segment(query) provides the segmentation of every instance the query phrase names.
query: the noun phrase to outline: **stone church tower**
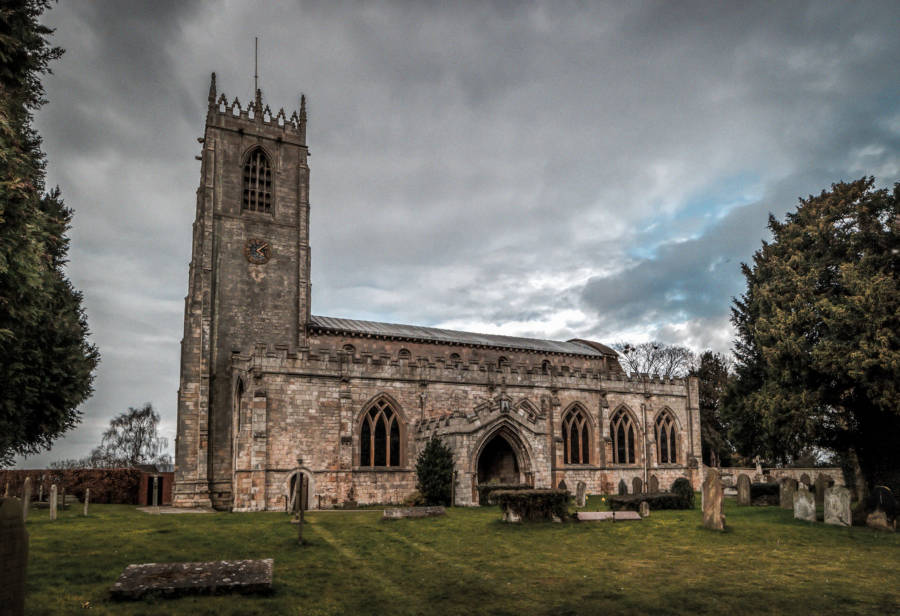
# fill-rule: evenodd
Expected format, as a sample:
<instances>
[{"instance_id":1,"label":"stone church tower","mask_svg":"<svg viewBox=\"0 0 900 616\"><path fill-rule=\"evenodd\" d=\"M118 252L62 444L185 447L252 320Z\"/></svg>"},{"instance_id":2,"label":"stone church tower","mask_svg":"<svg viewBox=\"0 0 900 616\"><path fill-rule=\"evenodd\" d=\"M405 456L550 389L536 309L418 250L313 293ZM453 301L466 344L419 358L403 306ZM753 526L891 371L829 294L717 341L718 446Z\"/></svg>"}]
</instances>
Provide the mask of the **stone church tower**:
<instances>
[{"instance_id":1,"label":"stone church tower","mask_svg":"<svg viewBox=\"0 0 900 616\"><path fill-rule=\"evenodd\" d=\"M197 192L188 293L186 298L178 407L178 425L175 505L180 506L200 505L226 507L232 503L232 354L259 344L285 347L292 353L307 346L306 331L310 313L309 178L305 99L301 95L299 111L288 117L283 110L273 115L258 89L254 99L245 109L236 98L231 104L223 96L217 98L215 73L211 78L201 160L201 181Z\"/></svg>"},{"instance_id":2,"label":"stone church tower","mask_svg":"<svg viewBox=\"0 0 900 616\"><path fill-rule=\"evenodd\" d=\"M582 489L591 494L665 490L680 476L699 487L700 427L698 380L624 374L615 351L599 342L578 339L553 341L312 315L310 311L309 180L305 101L302 96L298 113L271 112L258 89L247 107L217 95L214 74L209 93L193 237L182 346L176 449L174 504L246 511L283 509L298 496L311 508L328 508L350 503L398 503L416 489L415 464L418 454L432 436L440 436L454 454L454 504L479 504L479 487L489 483ZM301 474L306 492L295 492Z\"/></svg>"}]
</instances>

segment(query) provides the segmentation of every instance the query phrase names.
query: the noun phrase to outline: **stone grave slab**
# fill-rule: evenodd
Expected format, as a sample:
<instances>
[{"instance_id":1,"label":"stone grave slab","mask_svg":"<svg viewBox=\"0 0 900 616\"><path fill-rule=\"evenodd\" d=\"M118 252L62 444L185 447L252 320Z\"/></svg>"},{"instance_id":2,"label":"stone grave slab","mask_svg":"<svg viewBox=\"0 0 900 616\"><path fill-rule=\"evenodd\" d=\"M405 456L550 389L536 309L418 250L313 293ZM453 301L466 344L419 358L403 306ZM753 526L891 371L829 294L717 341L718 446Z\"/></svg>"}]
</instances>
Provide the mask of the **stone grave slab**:
<instances>
[{"instance_id":1,"label":"stone grave slab","mask_svg":"<svg viewBox=\"0 0 900 616\"><path fill-rule=\"evenodd\" d=\"M613 521L617 522L620 521L629 521L634 520L639 521L642 519L639 513L634 511L614 511Z\"/></svg>"},{"instance_id":2,"label":"stone grave slab","mask_svg":"<svg viewBox=\"0 0 900 616\"><path fill-rule=\"evenodd\" d=\"M174 563L153 563L128 565L110 590L112 597L118 599L137 599L149 593L167 596L177 596L185 594L213 594L229 592L254 593L264 593L271 590L273 571L273 558L260 560L244 560Z\"/></svg>"},{"instance_id":3,"label":"stone grave slab","mask_svg":"<svg viewBox=\"0 0 900 616\"><path fill-rule=\"evenodd\" d=\"M613 519L613 512L605 511L588 512L580 511L575 514L578 521L604 521Z\"/></svg>"},{"instance_id":4,"label":"stone grave slab","mask_svg":"<svg viewBox=\"0 0 900 616\"><path fill-rule=\"evenodd\" d=\"M445 507L441 506L428 506L424 507L412 507L385 509L383 515L383 519L421 518L445 515L446 511Z\"/></svg>"}]
</instances>

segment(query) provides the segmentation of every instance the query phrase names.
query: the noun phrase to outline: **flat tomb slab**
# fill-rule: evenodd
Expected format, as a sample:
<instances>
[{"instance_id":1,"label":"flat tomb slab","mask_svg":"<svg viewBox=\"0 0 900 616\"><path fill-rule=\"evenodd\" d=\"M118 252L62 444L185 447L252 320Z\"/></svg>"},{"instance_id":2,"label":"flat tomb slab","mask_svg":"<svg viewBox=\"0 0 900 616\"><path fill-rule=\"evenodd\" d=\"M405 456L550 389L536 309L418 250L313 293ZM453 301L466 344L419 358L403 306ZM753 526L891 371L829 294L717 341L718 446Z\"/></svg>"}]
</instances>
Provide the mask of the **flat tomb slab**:
<instances>
[{"instance_id":1,"label":"flat tomb slab","mask_svg":"<svg viewBox=\"0 0 900 616\"><path fill-rule=\"evenodd\" d=\"M424 507L413 507L385 509L383 515L383 519L419 518L444 515L446 511L445 507L441 506L428 506Z\"/></svg>"},{"instance_id":2,"label":"flat tomb slab","mask_svg":"<svg viewBox=\"0 0 900 616\"><path fill-rule=\"evenodd\" d=\"M185 594L213 594L229 592L254 593L263 593L271 590L273 571L273 558L260 560L243 560L177 563L153 563L128 565L110 590L112 597L118 599L137 599L149 593L171 596L177 596Z\"/></svg>"},{"instance_id":3,"label":"flat tomb slab","mask_svg":"<svg viewBox=\"0 0 900 616\"><path fill-rule=\"evenodd\" d=\"M642 519L638 512L630 511L621 511L613 512L605 511L603 512L577 512L576 514L578 521L621 521L640 520Z\"/></svg>"}]
</instances>

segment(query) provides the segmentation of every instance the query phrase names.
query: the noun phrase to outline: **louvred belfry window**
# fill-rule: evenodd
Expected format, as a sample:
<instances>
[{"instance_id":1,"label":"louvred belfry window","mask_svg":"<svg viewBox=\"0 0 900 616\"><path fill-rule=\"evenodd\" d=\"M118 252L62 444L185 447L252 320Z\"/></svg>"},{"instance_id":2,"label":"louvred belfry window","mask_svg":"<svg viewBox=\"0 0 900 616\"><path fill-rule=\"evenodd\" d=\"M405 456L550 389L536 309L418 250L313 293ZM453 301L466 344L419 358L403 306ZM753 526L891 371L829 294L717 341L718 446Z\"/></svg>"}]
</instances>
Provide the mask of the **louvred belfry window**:
<instances>
[{"instance_id":1,"label":"louvred belfry window","mask_svg":"<svg viewBox=\"0 0 900 616\"><path fill-rule=\"evenodd\" d=\"M243 195L242 210L258 212L271 213L272 209L272 172L268 158L261 148L257 148L248 155L243 170Z\"/></svg>"},{"instance_id":2,"label":"louvred belfry window","mask_svg":"<svg viewBox=\"0 0 900 616\"><path fill-rule=\"evenodd\" d=\"M616 464L631 464L635 463L635 430L633 422L630 415L623 409L619 409L614 415L610 423L610 432L613 442L613 462Z\"/></svg>"},{"instance_id":3,"label":"louvred belfry window","mask_svg":"<svg viewBox=\"0 0 900 616\"><path fill-rule=\"evenodd\" d=\"M564 464L590 464L589 445L590 441L588 420L582 408L576 407L567 412L563 420L562 429L562 435L564 447Z\"/></svg>"},{"instance_id":4,"label":"louvred belfry window","mask_svg":"<svg viewBox=\"0 0 900 616\"><path fill-rule=\"evenodd\" d=\"M399 418L386 400L377 400L363 417L360 427L360 466L378 467L399 466L401 441Z\"/></svg>"},{"instance_id":5,"label":"louvred belfry window","mask_svg":"<svg viewBox=\"0 0 900 616\"><path fill-rule=\"evenodd\" d=\"M676 449L676 440L675 421L671 414L667 411L662 411L656 419L655 425L658 457L658 463L663 464L673 464L677 462Z\"/></svg>"}]
</instances>

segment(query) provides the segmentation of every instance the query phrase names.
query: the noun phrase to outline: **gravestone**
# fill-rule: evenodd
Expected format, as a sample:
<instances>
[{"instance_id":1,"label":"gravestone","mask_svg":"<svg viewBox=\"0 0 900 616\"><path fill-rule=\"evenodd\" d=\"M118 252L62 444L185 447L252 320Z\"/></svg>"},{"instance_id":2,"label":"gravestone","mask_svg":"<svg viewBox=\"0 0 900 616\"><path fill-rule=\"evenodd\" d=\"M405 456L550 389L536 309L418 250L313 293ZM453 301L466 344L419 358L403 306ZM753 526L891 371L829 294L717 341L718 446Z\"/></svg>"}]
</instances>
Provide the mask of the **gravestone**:
<instances>
[{"instance_id":1,"label":"gravestone","mask_svg":"<svg viewBox=\"0 0 900 616\"><path fill-rule=\"evenodd\" d=\"M614 513L610 511L606 511L588 512L580 511L576 513L576 519L579 521L603 521L612 520Z\"/></svg>"},{"instance_id":2,"label":"gravestone","mask_svg":"<svg viewBox=\"0 0 900 616\"><path fill-rule=\"evenodd\" d=\"M83 509L83 516L88 517L88 512L90 497L90 488L87 488L85 491Z\"/></svg>"},{"instance_id":3,"label":"gravestone","mask_svg":"<svg viewBox=\"0 0 900 616\"><path fill-rule=\"evenodd\" d=\"M803 473L798 481L803 484L808 488L812 485L811 480L808 474L807 473Z\"/></svg>"},{"instance_id":4,"label":"gravestone","mask_svg":"<svg viewBox=\"0 0 900 616\"><path fill-rule=\"evenodd\" d=\"M793 498L793 503L794 517L805 521L816 522L816 511L814 495L807 489L806 484L801 484L794 493Z\"/></svg>"},{"instance_id":5,"label":"gravestone","mask_svg":"<svg viewBox=\"0 0 900 616\"><path fill-rule=\"evenodd\" d=\"M42 481L39 485L39 493L38 500L39 502L43 502L43 483Z\"/></svg>"},{"instance_id":6,"label":"gravestone","mask_svg":"<svg viewBox=\"0 0 900 616\"><path fill-rule=\"evenodd\" d=\"M896 519L898 511L898 507L897 502L891 490L885 486L876 486L867 499L867 510L866 525L877 530L896 531Z\"/></svg>"},{"instance_id":7,"label":"gravestone","mask_svg":"<svg viewBox=\"0 0 900 616\"><path fill-rule=\"evenodd\" d=\"M18 615L24 614L25 579L28 551L28 537L23 516L22 502L16 498L2 498L0 502L0 581L0 608L3 614Z\"/></svg>"},{"instance_id":8,"label":"gravestone","mask_svg":"<svg viewBox=\"0 0 900 616\"><path fill-rule=\"evenodd\" d=\"M624 480L625 479L621 479L618 485L618 494L620 495L624 495L628 493L627 489L627 485Z\"/></svg>"},{"instance_id":9,"label":"gravestone","mask_svg":"<svg viewBox=\"0 0 900 616\"><path fill-rule=\"evenodd\" d=\"M755 456L753 460L755 464L756 470L757 475L761 475L763 474L763 470L761 464L761 459L759 455Z\"/></svg>"},{"instance_id":10,"label":"gravestone","mask_svg":"<svg viewBox=\"0 0 900 616\"><path fill-rule=\"evenodd\" d=\"M159 477L154 475L152 483L152 492L153 490L152 499L152 504L154 507L158 507L160 503L158 497L158 481Z\"/></svg>"},{"instance_id":11,"label":"gravestone","mask_svg":"<svg viewBox=\"0 0 900 616\"><path fill-rule=\"evenodd\" d=\"M116 599L137 599L147 594L157 594L167 597L172 597L187 594L209 594L230 591L245 593L270 592L273 574L273 559L249 560L179 563L153 563L127 566L109 592Z\"/></svg>"},{"instance_id":12,"label":"gravestone","mask_svg":"<svg viewBox=\"0 0 900 616\"><path fill-rule=\"evenodd\" d=\"M751 505L751 494L750 485L751 483L749 477L745 474L739 474L737 482L737 504L741 506L747 506Z\"/></svg>"},{"instance_id":13,"label":"gravestone","mask_svg":"<svg viewBox=\"0 0 900 616\"><path fill-rule=\"evenodd\" d=\"M651 475L649 482L649 493L659 493L659 484L658 479L655 475Z\"/></svg>"},{"instance_id":14,"label":"gravestone","mask_svg":"<svg viewBox=\"0 0 900 616\"><path fill-rule=\"evenodd\" d=\"M632 481L633 493L635 494L639 494L643 492L643 484L641 478L635 476Z\"/></svg>"},{"instance_id":15,"label":"gravestone","mask_svg":"<svg viewBox=\"0 0 900 616\"><path fill-rule=\"evenodd\" d=\"M586 504L586 485L584 481L578 481L576 488L576 507L584 507Z\"/></svg>"},{"instance_id":16,"label":"gravestone","mask_svg":"<svg viewBox=\"0 0 900 616\"><path fill-rule=\"evenodd\" d=\"M57 520L57 488L56 484L52 484L50 490L50 520Z\"/></svg>"},{"instance_id":17,"label":"gravestone","mask_svg":"<svg viewBox=\"0 0 900 616\"><path fill-rule=\"evenodd\" d=\"M824 523L843 526L851 526L852 522L851 501L851 495L849 489L839 486L834 487L824 488ZM818 491L816 496L818 499Z\"/></svg>"},{"instance_id":18,"label":"gravestone","mask_svg":"<svg viewBox=\"0 0 900 616\"><path fill-rule=\"evenodd\" d=\"M702 487L702 499L703 523L705 527L714 530L721 531L725 531L724 498L724 491L720 479L718 470L714 468L710 468L704 481Z\"/></svg>"},{"instance_id":19,"label":"gravestone","mask_svg":"<svg viewBox=\"0 0 900 616\"><path fill-rule=\"evenodd\" d=\"M797 481L791 478L782 478L779 483L779 497L780 507L784 509L793 509L793 496L797 489Z\"/></svg>"},{"instance_id":20,"label":"gravestone","mask_svg":"<svg viewBox=\"0 0 900 616\"><path fill-rule=\"evenodd\" d=\"M834 480L824 473L819 473L815 481L815 498L817 506L824 506L824 501L827 488L834 486Z\"/></svg>"},{"instance_id":21,"label":"gravestone","mask_svg":"<svg viewBox=\"0 0 900 616\"><path fill-rule=\"evenodd\" d=\"M27 520L28 513L30 508L32 492L32 485L30 477L26 477L23 490L24 491L23 498L23 520Z\"/></svg>"},{"instance_id":22,"label":"gravestone","mask_svg":"<svg viewBox=\"0 0 900 616\"><path fill-rule=\"evenodd\" d=\"M641 501L639 508L639 513L642 518L647 518L650 514L650 509L648 501Z\"/></svg>"}]
</instances>

